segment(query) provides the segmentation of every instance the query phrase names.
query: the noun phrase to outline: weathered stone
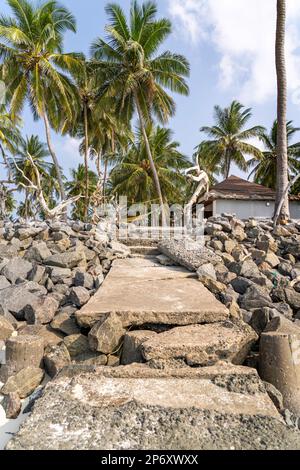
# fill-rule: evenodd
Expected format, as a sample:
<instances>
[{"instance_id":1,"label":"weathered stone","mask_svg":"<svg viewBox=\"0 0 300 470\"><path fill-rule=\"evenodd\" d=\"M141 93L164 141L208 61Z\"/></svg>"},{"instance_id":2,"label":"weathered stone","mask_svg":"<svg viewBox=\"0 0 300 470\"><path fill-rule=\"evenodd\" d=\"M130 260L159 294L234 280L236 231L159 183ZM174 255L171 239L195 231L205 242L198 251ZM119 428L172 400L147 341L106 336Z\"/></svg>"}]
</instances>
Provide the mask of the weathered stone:
<instances>
[{"instance_id":1,"label":"weathered stone","mask_svg":"<svg viewBox=\"0 0 300 470\"><path fill-rule=\"evenodd\" d=\"M210 263L215 264L221 262L221 258L212 251L204 247L199 247L199 245L192 240L185 239L183 240L171 240L163 240L159 245L159 249L167 256L172 259L177 263L183 266L192 271L197 271L198 268L204 264Z\"/></svg>"},{"instance_id":2,"label":"weathered stone","mask_svg":"<svg viewBox=\"0 0 300 470\"><path fill-rule=\"evenodd\" d=\"M268 307L272 308L272 301L266 290L256 285L251 285L247 290L245 294L241 296L240 303L241 308L245 310L249 310L264 307Z\"/></svg>"},{"instance_id":3,"label":"weathered stone","mask_svg":"<svg viewBox=\"0 0 300 470\"><path fill-rule=\"evenodd\" d=\"M84 260L85 256L82 250L77 249L77 250L72 251L68 251L63 253L53 255L45 259L45 264L50 266L54 266L64 268L73 268L77 266Z\"/></svg>"},{"instance_id":4,"label":"weathered stone","mask_svg":"<svg viewBox=\"0 0 300 470\"><path fill-rule=\"evenodd\" d=\"M97 366L103 366L107 365L107 357L105 354L89 351L86 352L78 355L72 360L74 361L78 364L82 364L86 366L90 365Z\"/></svg>"},{"instance_id":5,"label":"weathered stone","mask_svg":"<svg viewBox=\"0 0 300 470\"><path fill-rule=\"evenodd\" d=\"M59 304L52 294L47 296L37 298L35 302L28 305L24 308L24 315L26 320L30 325L39 324L47 324L51 322L55 315L59 307Z\"/></svg>"},{"instance_id":6,"label":"weathered stone","mask_svg":"<svg viewBox=\"0 0 300 470\"><path fill-rule=\"evenodd\" d=\"M15 233L15 236L19 238L21 240L25 240L36 236L46 228L45 226L36 227L32 227L28 226L29 227L19 228L17 229Z\"/></svg>"},{"instance_id":7,"label":"weathered stone","mask_svg":"<svg viewBox=\"0 0 300 470\"><path fill-rule=\"evenodd\" d=\"M90 290L94 288L94 279L92 275L86 272L81 272L77 271L75 275L74 284L76 287L81 286L85 288Z\"/></svg>"},{"instance_id":8,"label":"weathered stone","mask_svg":"<svg viewBox=\"0 0 300 470\"><path fill-rule=\"evenodd\" d=\"M124 340L121 363L125 365L133 363L140 363L145 361L142 354L142 344L149 339L157 335L154 331L146 330L138 330L134 331L128 332L125 335Z\"/></svg>"},{"instance_id":9,"label":"weathered stone","mask_svg":"<svg viewBox=\"0 0 300 470\"><path fill-rule=\"evenodd\" d=\"M20 398L25 398L31 394L40 384L42 381L44 376L44 372L39 368L32 367L28 367L21 370L14 375L9 378L1 389L1 393L4 395L8 395L10 393L17 393Z\"/></svg>"},{"instance_id":10,"label":"weathered stone","mask_svg":"<svg viewBox=\"0 0 300 470\"><path fill-rule=\"evenodd\" d=\"M6 258L9 259L14 257L17 256L17 247L16 247L12 245L7 246L7 245L0 243L0 260L2 260Z\"/></svg>"},{"instance_id":11,"label":"weathered stone","mask_svg":"<svg viewBox=\"0 0 300 470\"><path fill-rule=\"evenodd\" d=\"M33 282L38 283L44 284L46 282L47 276L45 267L40 265L35 265L28 275L28 280Z\"/></svg>"},{"instance_id":12,"label":"weathered stone","mask_svg":"<svg viewBox=\"0 0 300 470\"><path fill-rule=\"evenodd\" d=\"M68 350L65 344L63 342L62 344L50 347L46 351L44 357L44 362L46 371L51 378L52 378L64 367L71 363L71 358Z\"/></svg>"},{"instance_id":13,"label":"weathered stone","mask_svg":"<svg viewBox=\"0 0 300 470\"><path fill-rule=\"evenodd\" d=\"M36 402L32 412L16 435L8 442L7 449L90 449L99 450L108 448L113 450L136 449L176 450L229 449L243 450L250 449L300 449L300 434L287 427L266 392L262 383L253 369L222 364L216 367L194 369L188 368L173 370L154 370L141 365L111 368L107 367L83 371L82 366L72 367L66 369L53 381L49 382L42 397Z\"/></svg>"},{"instance_id":14,"label":"weathered stone","mask_svg":"<svg viewBox=\"0 0 300 470\"><path fill-rule=\"evenodd\" d=\"M274 252L270 251L266 253L265 262L266 262L273 268L277 267L280 263L280 261L276 254Z\"/></svg>"},{"instance_id":15,"label":"weathered stone","mask_svg":"<svg viewBox=\"0 0 300 470\"><path fill-rule=\"evenodd\" d=\"M3 275L13 284L15 284L18 279L26 279L29 273L32 269L32 264L24 259L19 257L16 257L11 259L2 270L2 275Z\"/></svg>"},{"instance_id":16,"label":"weathered stone","mask_svg":"<svg viewBox=\"0 0 300 470\"><path fill-rule=\"evenodd\" d=\"M159 255L155 257L159 263L164 266L174 266L175 262L167 256L163 255Z\"/></svg>"},{"instance_id":17,"label":"weathered stone","mask_svg":"<svg viewBox=\"0 0 300 470\"><path fill-rule=\"evenodd\" d=\"M291 307L295 310L299 310L300 308L300 293L296 292L293 288L285 288L284 291L286 300Z\"/></svg>"},{"instance_id":18,"label":"weathered stone","mask_svg":"<svg viewBox=\"0 0 300 470\"><path fill-rule=\"evenodd\" d=\"M51 323L51 327L56 330L58 330L67 335L72 335L81 333L80 332L80 330L76 323L75 319L72 317L66 312L62 312L57 314L54 318Z\"/></svg>"},{"instance_id":19,"label":"weathered stone","mask_svg":"<svg viewBox=\"0 0 300 470\"><path fill-rule=\"evenodd\" d=\"M199 279L208 290L214 294L217 295L225 291L227 287L225 284L223 284L208 276L204 276L199 277Z\"/></svg>"},{"instance_id":20,"label":"weathered stone","mask_svg":"<svg viewBox=\"0 0 300 470\"><path fill-rule=\"evenodd\" d=\"M0 290L4 289L8 287L10 287L11 284L10 283L6 278L5 276L1 275L0 276Z\"/></svg>"},{"instance_id":21,"label":"weathered stone","mask_svg":"<svg viewBox=\"0 0 300 470\"><path fill-rule=\"evenodd\" d=\"M53 330L49 325L28 325L19 330L19 335L25 335L36 336L43 339L44 341L44 348L55 345L59 344L63 341L64 337L63 335L58 332Z\"/></svg>"},{"instance_id":22,"label":"weathered stone","mask_svg":"<svg viewBox=\"0 0 300 470\"><path fill-rule=\"evenodd\" d=\"M264 381L272 384L282 393L284 406L299 416L300 412L300 362L299 358L300 328L293 323L283 317L275 317L269 324L261 337L260 346L260 375Z\"/></svg>"},{"instance_id":23,"label":"weathered stone","mask_svg":"<svg viewBox=\"0 0 300 470\"><path fill-rule=\"evenodd\" d=\"M249 278L256 277L260 276L260 272L257 266L253 260L249 259L239 263L232 263L229 267L230 270L239 276L246 278Z\"/></svg>"},{"instance_id":24,"label":"weathered stone","mask_svg":"<svg viewBox=\"0 0 300 470\"><path fill-rule=\"evenodd\" d=\"M77 307L81 307L86 304L89 300L90 299L90 295L89 291L85 288L80 286L76 287L73 287L70 292L69 301Z\"/></svg>"},{"instance_id":25,"label":"weathered stone","mask_svg":"<svg viewBox=\"0 0 300 470\"><path fill-rule=\"evenodd\" d=\"M64 343L68 350L71 357L72 358L76 357L78 355L86 353L89 349L89 345L88 338L82 334L78 333L80 334L75 334L67 336L64 339Z\"/></svg>"},{"instance_id":26,"label":"weathered stone","mask_svg":"<svg viewBox=\"0 0 300 470\"><path fill-rule=\"evenodd\" d=\"M107 354L112 354L118 347L126 331L122 326L122 322L119 317L115 314L111 313L112 314L104 315L102 321L97 322L90 331L88 336L90 348L95 351L101 352Z\"/></svg>"},{"instance_id":27,"label":"weathered stone","mask_svg":"<svg viewBox=\"0 0 300 470\"><path fill-rule=\"evenodd\" d=\"M264 385L269 396L276 407L280 412L283 408L283 397L279 390L278 390L271 384L267 382L264 382Z\"/></svg>"},{"instance_id":28,"label":"weathered stone","mask_svg":"<svg viewBox=\"0 0 300 470\"><path fill-rule=\"evenodd\" d=\"M65 281L70 279L70 281L71 283L72 273L71 269L67 268L63 268L55 267L50 270L51 279L54 284L60 283L64 283Z\"/></svg>"},{"instance_id":29,"label":"weathered stone","mask_svg":"<svg viewBox=\"0 0 300 470\"><path fill-rule=\"evenodd\" d=\"M23 369L29 367L41 367L44 350L44 342L42 338L36 336L24 335L19 335L15 337L10 337L6 342L6 362L5 367L7 376L11 375L18 372Z\"/></svg>"},{"instance_id":30,"label":"weathered stone","mask_svg":"<svg viewBox=\"0 0 300 470\"><path fill-rule=\"evenodd\" d=\"M252 280L245 278L238 276L240 277L237 277L231 281L231 284L235 291L240 294L243 295L246 293L248 288L254 284L254 283Z\"/></svg>"},{"instance_id":31,"label":"weathered stone","mask_svg":"<svg viewBox=\"0 0 300 470\"><path fill-rule=\"evenodd\" d=\"M12 392L5 396L1 404L2 404L3 409L5 410L7 420L8 419L16 419L20 413L21 412L22 404L19 396L17 392Z\"/></svg>"},{"instance_id":32,"label":"weathered stone","mask_svg":"<svg viewBox=\"0 0 300 470\"><path fill-rule=\"evenodd\" d=\"M0 291L0 312L8 312L12 314L16 319L20 320L24 319L24 310L25 306L35 302L37 297L43 295L47 294L47 290L42 286L33 282L25 282L20 284L9 287Z\"/></svg>"},{"instance_id":33,"label":"weathered stone","mask_svg":"<svg viewBox=\"0 0 300 470\"><path fill-rule=\"evenodd\" d=\"M164 333L158 335L143 343L142 350L144 358L148 361L152 359L178 359L183 358L190 365L209 366L221 360L226 360L238 364L242 364L246 357L252 345L258 338L256 334L252 328L242 322L223 322L216 324L196 325L174 328Z\"/></svg>"},{"instance_id":34,"label":"weathered stone","mask_svg":"<svg viewBox=\"0 0 300 470\"><path fill-rule=\"evenodd\" d=\"M4 340L5 341L11 336L15 329L14 328L10 321L7 320L4 316L0 315L0 340L2 341Z\"/></svg>"},{"instance_id":35,"label":"weathered stone","mask_svg":"<svg viewBox=\"0 0 300 470\"><path fill-rule=\"evenodd\" d=\"M32 246L28 251L25 256L28 260L32 261L33 260L40 263L51 256L51 252L48 247L46 243L42 241Z\"/></svg>"},{"instance_id":36,"label":"weathered stone","mask_svg":"<svg viewBox=\"0 0 300 470\"><path fill-rule=\"evenodd\" d=\"M197 273L199 279L200 281L203 276L206 277L210 277L215 280L216 280L216 272L214 267L213 264L209 263L203 265L198 268Z\"/></svg>"}]
</instances>

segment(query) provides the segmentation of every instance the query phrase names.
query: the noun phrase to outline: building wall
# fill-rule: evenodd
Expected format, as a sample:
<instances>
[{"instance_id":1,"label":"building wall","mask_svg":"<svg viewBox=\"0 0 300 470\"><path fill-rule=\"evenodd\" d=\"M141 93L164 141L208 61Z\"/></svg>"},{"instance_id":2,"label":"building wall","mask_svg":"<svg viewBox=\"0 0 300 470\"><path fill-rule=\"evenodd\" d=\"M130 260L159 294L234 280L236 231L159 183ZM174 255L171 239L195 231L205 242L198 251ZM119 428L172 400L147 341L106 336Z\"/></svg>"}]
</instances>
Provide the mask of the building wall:
<instances>
[{"instance_id":1,"label":"building wall","mask_svg":"<svg viewBox=\"0 0 300 470\"><path fill-rule=\"evenodd\" d=\"M214 202L214 215L218 216L224 213L230 213L235 214L241 219L246 219L251 217L258 218L272 218L274 214L275 201L267 201L225 200L218 200ZM291 201L290 203L291 219L300 219L300 202L296 201Z\"/></svg>"}]
</instances>

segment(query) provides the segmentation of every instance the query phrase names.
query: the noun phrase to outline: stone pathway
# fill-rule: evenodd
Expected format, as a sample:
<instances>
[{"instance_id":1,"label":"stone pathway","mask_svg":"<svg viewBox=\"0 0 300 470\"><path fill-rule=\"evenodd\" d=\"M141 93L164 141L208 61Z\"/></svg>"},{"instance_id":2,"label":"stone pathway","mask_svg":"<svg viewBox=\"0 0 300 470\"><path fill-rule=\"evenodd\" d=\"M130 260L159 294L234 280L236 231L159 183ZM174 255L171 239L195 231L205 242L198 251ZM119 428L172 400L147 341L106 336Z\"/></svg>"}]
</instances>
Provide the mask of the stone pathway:
<instances>
[{"instance_id":1,"label":"stone pathway","mask_svg":"<svg viewBox=\"0 0 300 470\"><path fill-rule=\"evenodd\" d=\"M123 327L131 330L127 335L135 335L135 328L146 328L150 323L167 327L167 331L150 337L145 334L145 343L141 344L144 359L171 359L170 365L162 369L146 364L132 364L118 367L70 366L64 369L47 386L42 398L38 400L31 415L14 438L8 444L7 449L75 449L114 450L153 449L157 450L218 449L300 449L300 434L288 429L268 394L255 369L241 366L250 345L257 337L250 327L231 322L228 311L198 280L194 274L180 267L160 265L147 251L134 248L134 252L140 256L115 261L110 272L98 292L77 314L77 321L82 328L90 328L110 313L114 313L121 319ZM186 360L182 366L177 363L178 355ZM185 364L195 365L203 367L189 367ZM140 331L140 338L146 332Z\"/></svg>"},{"instance_id":2,"label":"stone pathway","mask_svg":"<svg viewBox=\"0 0 300 470\"><path fill-rule=\"evenodd\" d=\"M127 259L114 261L112 268L101 287L92 299L81 309L76 318L81 327L91 327L105 314L109 312L117 313L121 318L124 327L131 326L138 326L151 323L170 325L183 325L218 322L227 319L229 315L228 310L199 282L194 274L180 267L168 267L162 266L157 262L148 259L138 258Z\"/></svg>"}]
</instances>

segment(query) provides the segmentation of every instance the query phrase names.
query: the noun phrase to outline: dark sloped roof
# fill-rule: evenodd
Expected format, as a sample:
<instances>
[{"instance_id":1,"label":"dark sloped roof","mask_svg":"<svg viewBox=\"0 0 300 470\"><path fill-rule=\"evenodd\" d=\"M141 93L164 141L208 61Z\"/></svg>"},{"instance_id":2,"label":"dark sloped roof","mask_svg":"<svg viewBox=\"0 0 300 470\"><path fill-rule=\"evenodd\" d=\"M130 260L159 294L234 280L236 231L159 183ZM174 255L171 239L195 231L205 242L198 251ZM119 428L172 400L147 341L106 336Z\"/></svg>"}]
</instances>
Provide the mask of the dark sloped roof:
<instances>
[{"instance_id":1,"label":"dark sloped roof","mask_svg":"<svg viewBox=\"0 0 300 470\"><path fill-rule=\"evenodd\" d=\"M246 199L259 200L274 200L276 195L275 191L262 185L257 184L243 179L236 176L231 176L222 182L217 184L211 188L206 198L206 204L214 200L219 199L241 199L248 200ZM291 195L290 200L300 201L300 195L297 196Z\"/></svg>"},{"instance_id":2,"label":"dark sloped roof","mask_svg":"<svg viewBox=\"0 0 300 470\"><path fill-rule=\"evenodd\" d=\"M245 197L252 197L257 196L270 198L275 197L275 192L271 189L263 186L243 179L235 176L230 176L229 178L211 188L211 191L214 192L221 193L225 195L230 195L234 194L238 196L239 195Z\"/></svg>"}]
</instances>

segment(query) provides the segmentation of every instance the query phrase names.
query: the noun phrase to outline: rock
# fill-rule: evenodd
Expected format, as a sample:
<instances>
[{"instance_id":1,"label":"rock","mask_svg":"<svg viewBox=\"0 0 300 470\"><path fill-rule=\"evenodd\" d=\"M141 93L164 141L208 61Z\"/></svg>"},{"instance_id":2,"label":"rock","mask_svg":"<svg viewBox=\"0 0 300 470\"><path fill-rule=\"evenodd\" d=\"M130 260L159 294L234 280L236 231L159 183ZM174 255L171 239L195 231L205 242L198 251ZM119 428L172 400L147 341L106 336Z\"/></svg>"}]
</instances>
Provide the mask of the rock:
<instances>
[{"instance_id":1,"label":"rock","mask_svg":"<svg viewBox=\"0 0 300 470\"><path fill-rule=\"evenodd\" d=\"M268 307L272 308L272 301L270 297L266 291L262 288L256 285L251 285L247 290L245 294L241 296L240 303L240 307L245 310L249 310L264 307Z\"/></svg>"},{"instance_id":2,"label":"rock","mask_svg":"<svg viewBox=\"0 0 300 470\"><path fill-rule=\"evenodd\" d=\"M249 259L246 260L238 263L238 262L233 263L229 266L229 270L241 277L247 278L258 277L260 276L260 272L257 266L253 260Z\"/></svg>"},{"instance_id":3,"label":"rock","mask_svg":"<svg viewBox=\"0 0 300 470\"><path fill-rule=\"evenodd\" d=\"M119 317L116 314L112 313L107 315L104 315L102 320L97 322L90 331L88 336L90 348L95 351L101 352L105 354L111 354L118 348L123 337L126 331L123 327L122 323Z\"/></svg>"},{"instance_id":4,"label":"rock","mask_svg":"<svg viewBox=\"0 0 300 470\"><path fill-rule=\"evenodd\" d=\"M39 368L32 367L28 367L21 370L14 375L9 378L1 389L1 393L4 395L8 395L10 393L17 393L20 398L25 398L31 394L41 383L44 377L44 372Z\"/></svg>"},{"instance_id":5,"label":"rock","mask_svg":"<svg viewBox=\"0 0 300 470\"><path fill-rule=\"evenodd\" d=\"M12 334L15 330L13 326L4 316L0 315L0 341L6 341Z\"/></svg>"},{"instance_id":6,"label":"rock","mask_svg":"<svg viewBox=\"0 0 300 470\"><path fill-rule=\"evenodd\" d=\"M299 310L300 308L300 293L296 292L293 288L286 288L285 290L284 288L285 297L288 304L295 310Z\"/></svg>"},{"instance_id":7,"label":"rock","mask_svg":"<svg viewBox=\"0 0 300 470\"><path fill-rule=\"evenodd\" d=\"M25 240L36 236L46 228L45 226L39 227L33 227L27 226L29 227L19 228L17 229L15 233L15 236L19 238L21 240Z\"/></svg>"},{"instance_id":8,"label":"rock","mask_svg":"<svg viewBox=\"0 0 300 470\"><path fill-rule=\"evenodd\" d=\"M82 307L84 305L88 302L90 298L90 294L88 290L83 287L77 286L79 287L74 287L71 289L69 299L71 303L78 307Z\"/></svg>"},{"instance_id":9,"label":"rock","mask_svg":"<svg viewBox=\"0 0 300 470\"><path fill-rule=\"evenodd\" d=\"M229 253L227 254L232 254L233 250L236 248L236 244L235 242L231 240L227 240L226 242L225 240L224 246L225 252Z\"/></svg>"},{"instance_id":10,"label":"rock","mask_svg":"<svg viewBox=\"0 0 300 470\"><path fill-rule=\"evenodd\" d=\"M279 259L274 252L270 251L266 253L265 262L266 262L273 268L277 267L280 264L280 260Z\"/></svg>"},{"instance_id":11,"label":"rock","mask_svg":"<svg viewBox=\"0 0 300 470\"><path fill-rule=\"evenodd\" d=\"M86 366L90 365L97 366L103 366L107 365L107 356L104 354L99 353L90 351L87 351L87 352L80 354L75 357L73 361L74 361L78 364L82 364Z\"/></svg>"},{"instance_id":12,"label":"rock","mask_svg":"<svg viewBox=\"0 0 300 470\"><path fill-rule=\"evenodd\" d=\"M6 366L1 368L1 376L4 368L4 373L7 377L16 373L26 368L31 367L38 368L42 366L42 363L44 351L44 339L37 336L25 335L17 335L19 336L9 338L6 342Z\"/></svg>"},{"instance_id":13,"label":"rock","mask_svg":"<svg viewBox=\"0 0 300 470\"><path fill-rule=\"evenodd\" d=\"M6 414L6 418L9 419L16 419L20 413L21 412L22 404L19 396L17 392L12 392L7 395L4 398L2 402L2 406L4 409Z\"/></svg>"},{"instance_id":14,"label":"rock","mask_svg":"<svg viewBox=\"0 0 300 470\"><path fill-rule=\"evenodd\" d=\"M190 242L188 239L182 240L177 240L171 239L169 240L164 240L160 242L159 247L160 251L167 256L176 262L176 263L181 265L192 271L196 271L201 265L209 263L216 264L221 262L221 258L212 251L200 246L192 240Z\"/></svg>"},{"instance_id":15,"label":"rock","mask_svg":"<svg viewBox=\"0 0 300 470\"><path fill-rule=\"evenodd\" d=\"M71 363L71 358L68 350L65 344L63 342L62 344L55 346L50 347L46 349L44 357L45 368L48 375L52 378L64 367Z\"/></svg>"},{"instance_id":16,"label":"rock","mask_svg":"<svg viewBox=\"0 0 300 470\"><path fill-rule=\"evenodd\" d=\"M25 256L29 261L35 261L39 263L41 263L45 260L51 256L51 252L48 247L46 243L42 241L32 246L27 252Z\"/></svg>"},{"instance_id":17,"label":"rock","mask_svg":"<svg viewBox=\"0 0 300 470\"><path fill-rule=\"evenodd\" d=\"M112 250L115 254L120 255L126 257L130 255L130 249L125 245L115 241L111 241L109 245Z\"/></svg>"},{"instance_id":18,"label":"rock","mask_svg":"<svg viewBox=\"0 0 300 470\"><path fill-rule=\"evenodd\" d=\"M75 287L76 287L80 286L85 288L91 290L94 288L94 279L92 275L88 273L84 272L81 272L77 271L75 275L74 283Z\"/></svg>"},{"instance_id":19,"label":"rock","mask_svg":"<svg viewBox=\"0 0 300 470\"><path fill-rule=\"evenodd\" d=\"M293 323L283 317L275 317L269 324L264 332L261 336L260 347L260 361L259 368L262 379L276 387L282 393L284 406L299 416L300 414L300 328Z\"/></svg>"},{"instance_id":20,"label":"rock","mask_svg":"<svg viewBox=\"0 0 300 470\"><path fill-rule=\"evenodd\" d=\"M25 335L36 336L44 340L44 348L55 345L59 344L64 340L64 336L58 332L53 330L49 325L27 325L19 330L19 335Z\"/></svg>"},{"instance_id":21,"label":"rock","mask_svg":"<svg viewBox=\"0 0 300 470\"><path fill-rule=\"evenodd\" d=\"M47 295L49 296L41 297L37 298L35 302L28 305L24 308L24 315L26 320L30 325L41 324L47 324L51 322L55 315L59 307L59 302L51 295Z\"/></svg>"},{"instance_id":22,"label":"rock","mask_svg":"<svg viewBox=\"0 0 300 470\"><path fill-rule=\"evenodd\" d=\"M45 267L44 267L40 265L35 265L28 275L28 280L33 282L38 283L45 284L47 277L46 271Z\"/></svg>"},{"instance_id":23,"label":"rock","mask_svg":"<svg viewBox=\"0 0 300 470\"><path fill-rule=\"evenodd\" d=\"M251 319L249 323L256 332L256 333L260 335L265 329L267 326L270 320L270 310L272 310L268 307L262 307L264 308L260 308L253 310L251 317Z\"/></svg>"},{"instance_id":24,"label":"rock","mask_svg":"<svg viewBox=\"0 0 300 470\"><path fill-rule=\"evenodd\" d=\"M203 276L205 277L209 277L215 280L216 280L216 272L214 267L213 264L209 263L203 265L198 268L197 273L198 277L200 281Z\"/></svg>"},{"instance_id":25,"label":"rock","mask_svg":"<svg viewBox=\"0 0 300 470\"><path fill-rule=\"evenodd\" d=\"M157 335L154 331L146 330L137 330L135 331L127 332L124 337L124 342L123 346L121 364L125 365L133 363L140 363L145 361L142 354L142 344L149 339Z\"/></svg>"},{"instance_id":26,"label":"rock","mask_svg":"<svg viewBox=\"0 0 300 470\"><path fill-rule=\"evenodd\" d=\"M11 259L2 270L2 275L3 275L13 284L15 284L18 279L26 279L28 275L32 269L32 264L24 259L19 257L16 257Z\"/></svg>"},{"instance_id":27,"label":"rock","mask_svg":"<svg viewBox=\"0 0 300 470\"><path fill-rule=\"evenodd\" d=\"M6 258L9 259L14 257L17 256L17 247L11 245L9 246L0 243L0 260L2 260Z\"/></svg>"},{"instance_id":28,"label":"rock","mask_svg":"<svg viewBox=\"0 0 300 470\"><path fill-rule=\"evenodd\" d=\"M156 256L156 258L161 265L166 266L173 266L175 264L174 261L167 256L163 255L160 255Z\"/></svg>"},{"instance_id":29,"label":"rock","mask_svg":"<svg viewBox=\"0 0 300 470\"><path fill-rule=\"evenodd\" d=\"M85 258L85 256L82 250L77 249L77 250L72 251L68 251L63 253L52 255L45 259L44 263L49 266L54 266L64 268L73 268L79 265Z\"/></svg>"},{"instance_id":30,"label":"rock","mask_svg":"<svg viewBox=\"0 0 300 470\"><path fill-rule=\"evenodd\" d=\"M132 449L159 450L196 450L229 449L244 450L299 449L300 445L299 433L287 427L269 397L255 370L243 367L229 367L225 363L219 366L196 369L187 368L175 370L154 370L144 365L135 365L111 368L107 367L85 370L80 365L67 368L48 384L41 398L37 400L31 414L26 420L18 433L14 435L7 445L7 449L40 449L97 450L108 449L124 451L124 447Z\"/></svg>"},{"instance_id":31,"label":"rock","mask_svg":"<svg viewBox=\"0 0 300 470\"><path fill-rule=\"evenodd\" d=\"M36 298L42 295L47 294L47 290L42 286L33 282L25 282L20 284L9 287L0 291L0 315L2 309L3 313L8 312L12 314L16 319L20 320L24 319L24 310L25 306L36 302Z\"/></svg>"},{"instance_id":32,"label":"rock","mask_svg":"<svg viewBox=\"0 0 300 470\"><path fill-rule=\"evenodd\" d=\"M267 382L264 382L264 385L269 396L276 407L280 412L283 408L283 397L281 393L271 384Z\"/></svg>"},{"instance_id":33,"label":"rock","mask_svg":"<svg viewBox=\"0 0 300 470\"><path fill-rule=\"evenodd\" d=\"M252 328L242 322L222 322L217 324L195 325L174 328L166 332L154 337L143 343L142 348L143 357L148 361L152 359L177 359L182 358L186 361L188 365L207 366L211 365L221 360L226 360L238 364L242 364L246 357L252 345L258 338L256 334Z\"/></svg>"},{"instance_id":34,"label":"rock","mask_svg":"<svg viewBox=\"0 0 300 470\"><path fill-rule=\"evenodd\" d=\"M11 284L10 283L6 278L5 276L1 275L0 276L0 290L4 289L8 287L10 287Z\"/></svg>"},{"instance_id":35,"label":"rock","mask_svg":"<svg viewBox=\"0 0 300 470\"><path fill-rule=\"evenodd\" d=\"M226 291L227 286L226 285L219 282L210 277L206 276L203 276L200 278L199 279L208 290L214 294L217 295L225 291Z\"/></svg>"},{"instance_id":36,"label":"rock","mask_svg":"<svg viewBox=\"0 0 300 470\"><path fill-rule=\"evenodd\" d=\"M66 281L70 280L70 284L71 283L72 273L71 269L67 268L63 268L55 267L50 270L50 273L51 279L54 284L58 284L63 283Z\"/></svg>"},{"instance_id":37,"label":"rock","mask_svg":"<svg viewBox=\"0 0 300 470\"><path fill-rule=\"evenodd\" d=\"M54 318L51 323L51 327L56 330L58 330L67 335L72 335L81 333L80 332L80 330L76 323L75 318L71 317L68 313L64 312L62 312L57 314Z\"/></svg>"},{"instance_id":38,"label":"rock","mask_svg":"<svg viewBox=\"0 0 300 470\"><path fill-rule=\"evenodd\" d=\"M239 276L232 280L231 283L232 286L235 291L240 294L243 295L247 292L248 288L254 284L254 283L252 280L245 278Z\"/></svg>"},{"instance_id":39,"label":"rock","mask_svg":"<svg viewBox=\"0 0 300 470\"><path fill-rule=\"evenodd\" d=\"M64 339L64 343L68 350L71 358L73 358L77 356L78 355L86 353L89 349L89 345L88 338L82 334L78 333L80 334L75 334L67 336Z\"/></svg>"}]
</instances>

